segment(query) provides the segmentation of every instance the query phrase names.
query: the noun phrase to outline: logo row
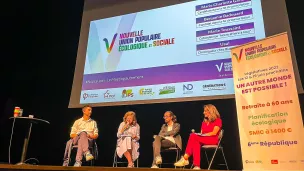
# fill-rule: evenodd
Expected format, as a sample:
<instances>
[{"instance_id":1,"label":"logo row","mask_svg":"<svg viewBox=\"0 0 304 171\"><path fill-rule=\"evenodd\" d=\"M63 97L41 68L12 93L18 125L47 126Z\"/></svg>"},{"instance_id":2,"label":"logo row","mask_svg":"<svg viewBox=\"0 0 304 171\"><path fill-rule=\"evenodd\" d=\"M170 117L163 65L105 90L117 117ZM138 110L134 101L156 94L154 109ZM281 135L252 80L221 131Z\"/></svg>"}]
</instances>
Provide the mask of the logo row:
<instances>
[{"instance_id":1,"label":"logo row","mask_svg":"<svg viewBox=\"0 0 304 171\"><path fill-rule=\"evenodd\" d=\"M288 163L286 162L291 163L298 163L296 162L304 163L304 160L298 160L300 161L295 160L291 160L287 161L280 160L280 161L276 159L272 159L274 160L270 160L269 163L271 164ZM245 163L248 164L255 164L253 163L257 164L261 164L264 163L260 160L254 160L256 161L252 160L245 160Z\"/></svg>"},{"instance_id":2,"label":"logo row","mask_svg":"<svg viewBox=\"0 0 304 171\"><path fill-rule=\"evenodd\" d=\"M202 90L205 91L221 90L225 90L226 88L226 83L220 83L218 84L206 84L202 86ZM158 95L172 94L175 93L176 86L164 86L163 88L159 89ZM156 94L153 90L152 88L141 88L138 92L139 95L142 96L148 96L146 95L152 96ZM123 89L122 92L121 97L123 98L134 97L134 94L133 89ZM193 84L184 84L183 87L183 94L192 94L193 92L193 88L194 88ZM99 94L95 93L83 93L82 97L84 101L85 100L87 99L98 98L99 96ZM104 99L115 99L117 96L109 90L106 90L105 94L104 92L103 95Z\"/></svg>"}]
</instances>

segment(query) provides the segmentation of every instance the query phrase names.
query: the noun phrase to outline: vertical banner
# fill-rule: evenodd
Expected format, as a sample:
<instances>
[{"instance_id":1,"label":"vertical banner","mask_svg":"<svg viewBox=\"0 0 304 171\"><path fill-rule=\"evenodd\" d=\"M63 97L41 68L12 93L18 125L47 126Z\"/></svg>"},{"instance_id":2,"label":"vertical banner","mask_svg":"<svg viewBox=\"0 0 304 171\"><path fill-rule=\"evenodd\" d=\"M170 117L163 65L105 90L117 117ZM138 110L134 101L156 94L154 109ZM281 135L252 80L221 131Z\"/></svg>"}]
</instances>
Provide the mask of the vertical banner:
<instances>
[{"instance_id":1,"label":"vertical banner","mask_svg":"<svg viewBox=\"0 0 304 171\"><path fill-rule=\"evenodd\" d=\"M243 45L232 49L231 53L233 69L235 94L241 145L243 165L244 170L304 170L304 133L303 124L296 85L289 45L287 33L283 33L268 38Z\"/></svg>"}]
</instances>

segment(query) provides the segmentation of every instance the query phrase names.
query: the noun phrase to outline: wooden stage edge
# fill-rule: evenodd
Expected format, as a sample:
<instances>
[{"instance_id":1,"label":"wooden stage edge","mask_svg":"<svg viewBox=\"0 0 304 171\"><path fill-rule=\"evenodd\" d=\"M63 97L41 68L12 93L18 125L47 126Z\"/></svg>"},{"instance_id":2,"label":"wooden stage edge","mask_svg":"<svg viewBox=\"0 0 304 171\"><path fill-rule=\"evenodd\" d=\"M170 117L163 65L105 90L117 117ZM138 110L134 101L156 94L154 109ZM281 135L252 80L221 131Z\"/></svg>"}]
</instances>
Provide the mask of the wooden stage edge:
<instances>
[{"instance_id":1,"label":"wooden stage edge","mask_svg":"<svg viewBox=\"0 0 304 171\"><path fill-rule=\"evenodd\" d=\"M171 171L184 170L188 170L190 169L186 169L176 168L178 169L170 168L153 169L149 168L135 168L115 167L101 167L97 166L91 167L86 166L80 167L75 167L71 166L69 167L57 166L37 165L16 165L4 164L0 164L0 171L16 171L20 170L21 171L31 171L29 170L36 171L69 171L67 170L74 171L126 171L130 170L147 171L155 171L159 170L164 171ZM207 169L203 169L200 171L204 171ZM210 170L213 171L219 171L217 170Z\"/></svg>"}]
</instances>

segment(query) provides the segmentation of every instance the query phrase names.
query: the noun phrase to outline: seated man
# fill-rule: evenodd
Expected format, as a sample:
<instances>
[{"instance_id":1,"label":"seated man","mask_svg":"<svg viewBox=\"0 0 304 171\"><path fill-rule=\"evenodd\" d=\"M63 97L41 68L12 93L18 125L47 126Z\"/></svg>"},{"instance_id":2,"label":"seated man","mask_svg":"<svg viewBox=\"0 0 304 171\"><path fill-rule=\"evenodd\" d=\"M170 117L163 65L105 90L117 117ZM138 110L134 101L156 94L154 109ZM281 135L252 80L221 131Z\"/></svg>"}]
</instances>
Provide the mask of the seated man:
<instances>
[{"instance_id":1,"label":"seated man","mask_svg":"<svg viewBox=\"0 0 304 171\"><path fill-rule=\"evenodd\" d=\"M71 139L67 142L65 151L64 155L64 159L63 166L68 166L69 162L69 152L71 148L72 145L78 145L78 146L75 163L74 166L79 167L81 166L82 162L81 163L84 154L86 161L88 161L94 159L94 158L89 149L89 145L93 143L91 142L98 137L98 131L97 124L94 120L90 118L92 112L92 108L87 105L82 108L83 116L83 117L75 121L73 125L71 130L70 137Z\"/></svg>"},{"instance_id":2,"label":"seated man","mask_svg":"<svg viewBox=\"0 0 304 171\"><path fill-rule=\"evenodd\" d=\"M160 154L161 148L165 148L176 147L176 146L180 149L182 149L182 142L181 137L179 134L180 128L180 124L178 123L177 122L176 116L170 111L168 111L164 113L164 118L163 116L165 123L161 128L161 129L158 135L154 137L155 139L153 143L154 160L153 161L151 169L152 168L158 168L157 164L158 165L162 163L162 159Z\"/></svg>"}]
</instances>

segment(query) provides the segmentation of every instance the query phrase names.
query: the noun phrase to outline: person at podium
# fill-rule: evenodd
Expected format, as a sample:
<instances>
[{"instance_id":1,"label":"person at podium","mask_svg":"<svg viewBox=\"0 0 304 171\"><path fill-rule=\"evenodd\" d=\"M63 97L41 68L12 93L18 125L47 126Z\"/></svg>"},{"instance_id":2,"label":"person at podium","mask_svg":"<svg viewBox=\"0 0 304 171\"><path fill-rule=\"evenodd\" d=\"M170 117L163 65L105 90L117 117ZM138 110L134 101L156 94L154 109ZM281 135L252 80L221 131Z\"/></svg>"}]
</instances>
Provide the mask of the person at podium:
<instances>
[{"instance_id":1,"label":"person at podium","mask_svg":"<svg viewBox=\"0 0 304 171\"><path fill-rule=\"evenodd\" d=\"M219 138L218 138L222 125L222 120L220 119L220 115L218 111L214 105L210 104L204 106L204 120L203 120L200 133L194 133L190 134L186 148L184 156L182 156L180 160L174 164L174 165L178 167L182 167L188 165L189 163L188 157L189 158L192 154L193 156L193 162L194 168L192 169L199 170L200 168L200 150L202 145L217 145L219 140Z\"/></svg>"},{"instance_id":2,"label":"person at podium","mask_svg":"<svg viewBox=\"0 0 304 171\"><path fill-rule=\"evenodd\" d=\"M182 147L182 141L181 137L179 133L180 129L180 125L181 124L177 123L177 119L173 112L169 111L166 111L163 117L165 124L163 124L160 131L158 135L154 136L153 148L154 158L151 169L152 168L159 168L158 165L163 163L162 162L162 158L160 154L161 149L164 149L172 147L178 147L181 151Z\"/></svg>"},{"instance_id":3,"label":"person at podium","mask_svg":"<svg viewBox=\"0 0 304 171\"><path fill-rule=\"evenodd\" d=\"M118 137L116 151L117 155L122 159L123 155L127 158L128 162L128 167L134 167L134 161L138 160L139 154L138 149L139 149L140 129L140 127L137 121L135 112L131 111L129 111L124 115L123 120L124 121L120 123L117 134L117 139Z\"/></svg>"},{"instance_id":4,"label":"person at podium","mask_svg":"<svg viewBox=\"0 0 304 171\"><path fill-rule=\"evenodd\" d=\"M68 166L70 160L68 155L72 145L77 145L78 147L74 166L76 167L80 167L82 163L83 156L85 156L86 161L91 161L89 160L95 159L94 158L89 149L89 145L93 144L93 140L97 139L98 137L98 129L97 124L95 120L91 119L92 110L92 106L87 105L82 108L83 116L79 119L75 121L71 129L70 136L71 139L66 143L66 147L65 149L63 166Z\"/></svg>"}]
</instances>

